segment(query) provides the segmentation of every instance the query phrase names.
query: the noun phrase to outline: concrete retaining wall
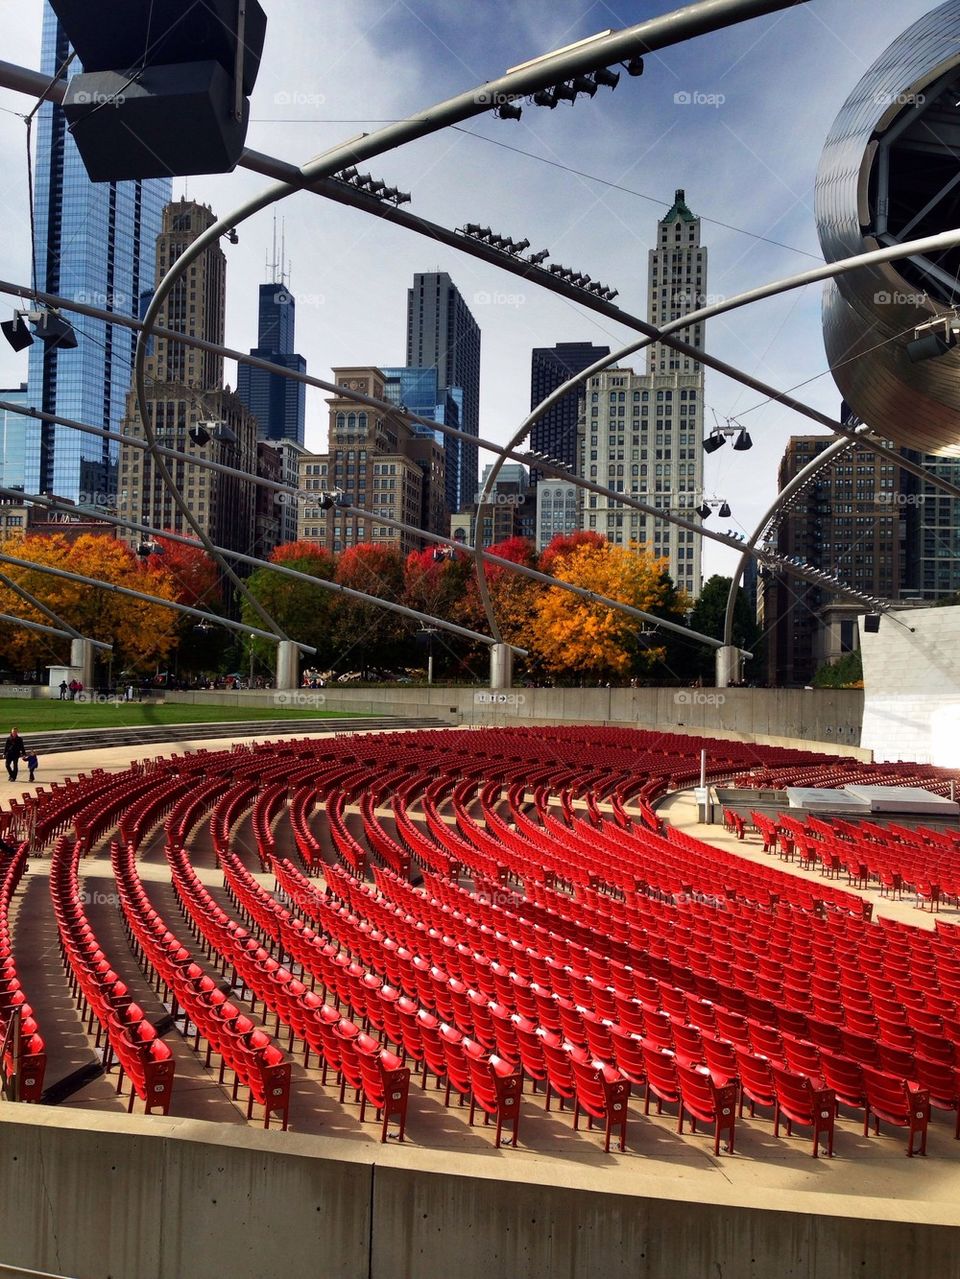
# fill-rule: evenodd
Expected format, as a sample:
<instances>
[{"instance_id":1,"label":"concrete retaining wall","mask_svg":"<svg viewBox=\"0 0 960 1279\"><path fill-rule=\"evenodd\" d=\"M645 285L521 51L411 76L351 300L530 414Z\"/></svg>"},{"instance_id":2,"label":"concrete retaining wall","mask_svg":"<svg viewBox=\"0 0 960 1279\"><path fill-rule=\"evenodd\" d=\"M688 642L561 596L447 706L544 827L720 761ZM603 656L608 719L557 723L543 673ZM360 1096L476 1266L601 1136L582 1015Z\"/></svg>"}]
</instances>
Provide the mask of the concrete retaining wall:
<instances>
[{"instance_id":1,"label":"concrete retaining wall","mask_svg":"<svg viewBox=\"0 0 960 1279\"><path fill-rule=\"evenodd\" d=\"M382 688L358 688L347 685L315 690L303 689L287 693L228 692L168 693L166 702L207 702L236 706L255 704L283 708L333 710L381 715L442 716L463 724L609 724L745 740L763 744L812 746L858 756L864 695L861 690L693 689L652 688L626 689L569 689L519 688L503 694L472 688L386 686Z\"/></svg>"},{"instance_id":2,"label":"concrete retaining wall","mask_svg":"<svg viewBox=\"0 0 960 1279\"><path fill-rule=\"evenodd\" d=\"M541 1279L698 1279L751 1276L755 1279L901 1279L907 1275L955 1275L958 1215L951 1205L801 1190L777 1191L727 1182L719 1168L664 1179L639 1157L630 1195L588 1188L579 1178L601 1184L607 1171L601 1157L588 1168L494 1154L469 1158L449 1153L277 1133L190 1121L1 1105L0 1114L0 1263L86 1279L435 1279L491 1279L492 1275Z\"/></svg>"}]
</instances>

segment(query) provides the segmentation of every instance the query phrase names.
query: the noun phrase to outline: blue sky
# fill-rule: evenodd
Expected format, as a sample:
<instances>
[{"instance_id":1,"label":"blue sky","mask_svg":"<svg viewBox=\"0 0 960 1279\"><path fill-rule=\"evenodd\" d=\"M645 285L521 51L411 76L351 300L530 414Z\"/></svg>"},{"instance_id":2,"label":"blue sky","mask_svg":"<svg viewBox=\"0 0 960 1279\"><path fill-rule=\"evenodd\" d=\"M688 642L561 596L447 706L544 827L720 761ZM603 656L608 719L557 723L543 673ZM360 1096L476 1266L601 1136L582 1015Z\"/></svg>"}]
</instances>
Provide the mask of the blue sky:
<instances>
[{"instance_id":1,"label":"blue sky","mask_svg":"<svg viewBox=\"0 0 960 1279\"><path fill-rule=\"evenodd\" d=\"M414 195L412 210L451 227L473 220L551 251L553 258L619 289L625 308L645 313L647 261L657 221L682 186L692 209L705 218L703 240L709 247L709 292L728 296L813 265L818 256L812 191L822 144L841 104L873 59L908 25L934 6L926 0L811 0L803 5L649 57L644 76L552 112L528 106L519 124L483 117L372 162L371 171ZM447 0L292 0L282 5L265 2L269 23L264 62L253 101L249 146L299 163L360 131L368 131L501 74L508 66L603 29L629 26L675 7L664 2L585 3L581 0L481 0L467 7ZM336 365L403 362L406 289L415 270L448 270L468 301L483 331L481 434L504 441L528 410L530 348L571 339L623 346L631 332L452 251L300 193L281 206L298 305L298 347L319 377ZM840 400L826 367L820 331L820 289L813 287L709 324L706 343L712 352L783 389L804 385L798 397L835 416ZM816 429L809 421L708 372L706 402L722 417L742 414L756 444L748 455L722 450L707 462L707 492L730 501L735 516L729 526L750 530L774 494L777 464L789 435ZM0 157L5 175L0 270L5 279L25 280L30 272L25 164L23 98L0 90ZM255 344L256 298L272 236L270 213L247 223L229 254L228 343L243 349ZM6 0L2 22L5 60L38 66L41 5L17 6ZM241 172L189 181L189 193L223 214L263 187L263 180ZM322 394L308 397L308 445L323 447L326 417ZM0 386L26 378L25 361L0 349ZM731 553L708 548L705 572L729 571ZM676 94L702 98L684 105Z\"/></svg>"}]
</instances>

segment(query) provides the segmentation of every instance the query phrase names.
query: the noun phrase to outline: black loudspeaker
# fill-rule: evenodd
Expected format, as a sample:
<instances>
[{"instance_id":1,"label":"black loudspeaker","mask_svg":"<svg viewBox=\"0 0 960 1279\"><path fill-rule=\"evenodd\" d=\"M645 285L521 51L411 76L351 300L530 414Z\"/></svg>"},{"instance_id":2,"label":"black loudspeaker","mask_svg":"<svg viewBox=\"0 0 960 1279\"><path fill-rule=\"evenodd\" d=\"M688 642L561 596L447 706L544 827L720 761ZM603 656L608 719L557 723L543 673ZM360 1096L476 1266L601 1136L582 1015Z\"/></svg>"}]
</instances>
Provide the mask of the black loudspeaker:
<instances>
[{"instance_id":1,"label":"black loudspeaker","mask_svg":"<svg viewBox=\"0 0 960 1279\"><path fill-rule=\"evenodd\" d=\"M219 63L210 61L151 67L141 73L133 84L125 73L111 70L80 74L71 81L62 108L88 174L94 182L233 171L243 151L249 116L249 101L244 98L242 120L234 119L234 82Z\"/></svg>"},{"instance_id":2,"label":"black loudspeaker","mask_svg":"<svg viewBox=\"0 0 960 1279\"><path fill-rule=\"evenodd\" d=\"M44 312L37 321L35 326L36 336L43 341L47 349L57 348L62 349L75 349L78 345L77 336L71 324L65 320L59 315L52 312Z\"/></svg>"},{"instance_id":3,"label":"black loudspeaker","mask_svg":"<svg viewBox=\"0 0 960 1279\"><path fill-rule=\"evenodd\" d=\"M200 3L188 3L183 0L51 0L51 5L86 72L117 70L126 74L145 66L161 66L179 63L216 61L233 79L236 63L239 0L204 0ZM251 95L259 71L267 24L266 14L257 0L246 0L242 74L244 96Z\"/></svg>"},{"instance_id":4,"label":"black loudspeaker","mask_svg":"<svg viewBox=\"0 0 960 1279\"><path fill-rule=\"evenodd\" d=\"M22 316L16 315L12 320L3 322L0 327L6 339L15 352L19 352L31 346L34 340L29 328Z\"/></svg>"},{"instance_id":5,"label":"black loudspeaker","mask_svg":"<svg viewBox=\"0 0 960 1279\"><path fill-rule=\"evenodd\" d=\"M866 614L864 620L864 632L874 634L879 632L881 618L880 614Z\"/></svg>"}]
</instances>

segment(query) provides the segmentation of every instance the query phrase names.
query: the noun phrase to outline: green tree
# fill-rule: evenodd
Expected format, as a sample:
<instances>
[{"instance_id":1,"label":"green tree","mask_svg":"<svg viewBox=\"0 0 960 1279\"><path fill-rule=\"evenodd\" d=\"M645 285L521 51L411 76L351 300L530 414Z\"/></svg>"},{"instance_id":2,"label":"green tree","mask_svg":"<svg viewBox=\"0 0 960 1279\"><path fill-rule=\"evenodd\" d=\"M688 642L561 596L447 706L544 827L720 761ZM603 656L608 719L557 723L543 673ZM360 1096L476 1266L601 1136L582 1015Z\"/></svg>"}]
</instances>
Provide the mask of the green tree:
<instances>
[{"instance_id":1,"label":"green tree","mask_svg":"<svg viewBox=\"0 0 960 1279\"><path fill-rule=\"evenodd\" d=\"M859 649L846 654L837 661L824 663L814 675L813 686L817 688L827 688L838 689L863 687L862 655Z\"/></svg>"},{"instance_id":2,"label":"green tree","mask_svg":"<svg viewBox=\"0 0 960 1279\"><path fill-rule=\"evenodd\" d=\"M309 659L311 665L324 669L330 666L339 647L335 627L336 598L329 590L280 575L265 567L252 573L247 582L250 592L291 638L315 647L318 655ZM334 558L315 543L299 541L278 546L270 556L271 561L315 577L332 580L337 572ZM266 640L254 640L254 653L259 663L272 669L276 658L276 645ZM241 606L242 620L249 625L263 628L263 622L252 606L244 600Z\"/></svg>"},{"instance_id":3,"label":"green tree","mask_svg":"<svg viewBox=\"0 0 960 1279\"><path fill-rule=\"evenodd\" d=\"M716 639L723 640L726 610L732 579L715 574L706 583L693 608L690 621L691 628ZM742 588L737 591L733 627L733 644L755 655L746 665L745 672L747 678L755 677L763 667L762 636L747 595ZM712 683L715 670L714 650L700 647L697 674Z\"/></svg>"}]
</instances>

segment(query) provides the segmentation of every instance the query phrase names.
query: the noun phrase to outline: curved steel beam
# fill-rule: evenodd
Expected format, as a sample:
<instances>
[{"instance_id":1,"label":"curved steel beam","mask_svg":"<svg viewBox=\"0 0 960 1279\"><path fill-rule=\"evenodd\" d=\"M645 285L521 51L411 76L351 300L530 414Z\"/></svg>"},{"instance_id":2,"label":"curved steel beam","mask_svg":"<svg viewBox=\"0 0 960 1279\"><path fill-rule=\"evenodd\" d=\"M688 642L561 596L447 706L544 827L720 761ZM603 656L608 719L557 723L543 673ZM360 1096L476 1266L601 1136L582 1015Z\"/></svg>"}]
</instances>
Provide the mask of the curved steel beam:
<instances>
[{"instance_id":1,"label":"curved steel beam","mask_svg":"<svg viewBox=\"0 0 960 1279\"><path fill-rule=\"evenodd\" d=\"M781 11L807 0L703 0L696 4L631 27L581 42L564 51L534 59L493 81L475 87L407 119L340 144L303 166L300 172L305 185L490 110L499 103L541 90L590 70L662 48L763 15ZM249 200L202 232L182 253L157 286L146 313L135 352L133 385L142 425L154 463L178 511L241 594L272 629L277 628L227 562L216 552L184 499L156 446L157 442L147 411L145 364L148 343L172 289L204 252L256 213L294 193L299 187L280 182Z\"/></svg>"},{"instance_id":2,"label":"curved steel beam","mask_svg":"<svg viewBox=\"0 0 960 1279\"><path fill-rule=\"evenodd\" d=\"M496 642L491 637L383 598L290 568L222 547L216 547L219 553L238 562L269 570L278 574L363 603L378 606L424 624L444 630L463 638L489 646ZM195 548L199 545L196 539L141 523L122 519L106 512L99 512L97 518L113 525ZM67 513L76 512L77 508L41 495L27 495L0 485L0 497L14 496L19 500L26 500L42 508ZM513 651L519 656L527 656L527 650L514 646ZM314 653L316 649L300 644L302 651ZM381 519L365 512L371 519ZM224 620L210 614L216 621ZM275 641L277 637L265 635ZM260 631L250 633L264 635Z\"/></svg>"},{"instance_id":3,"label":"curved steel beam","mask_svg":"<svg viewBox=\"0 0 960 1279\"><path fill-rule=\"evenodd\" d=\"M718 316L774 296L881 263L921 253L945 249L960 244L960 229L862 253L775 281L689 313L666 324L660 331L660 339L645 337L631 342L573 375L532 410L508 442L508 448L517 449L535 423L555 404L591 377L666 336ZM873 452L923 479L929 478L926 469L903 458L895 451L877 442L862 440ZM478 583L488 622L494 635L499 634L481 560L477 560ZM505 460L502 453L493 463L479 499L479 506L487 503ZM849 439L858 438L857 429L841 424L840 434ZM960 498L960 486L949 484L944 487L952 496Z\"/></svg>"},{"instance_id":4,"label":"curved steel beam","mask_svg":"<svg viewBox=\"0 0 960 1279\"><path fill-rule=\"evenodd\" d=\"M840 438L807 464L779 493L758 524L746 544L742 555L733 573L725 611L723 647L732 647L735 609L741 582L748 562L771 520L789 498L799 491L821 470L854 445L855 440ZM722 684L718 678L717 687L726 686L726 671Z\"/></svg>"},{"instance_id":5,"label":"curved steel beam","mask_svg":"<svg viewBox=\"0 0 960 1279\"><path fill-rule=\"evenodd\" d=\"M156 605L199 618L220 626L274 642L280 642L280 638L271 632L263 631L178 602L150 595L84 575L71 572L54 566L41 564L0 553L0 562L9 565L90 586L105 592L135 599L142 602ZM312 654L317 650L309 646L298 643L296 645L301 651Z\"/></svg>"}]
</instances>

